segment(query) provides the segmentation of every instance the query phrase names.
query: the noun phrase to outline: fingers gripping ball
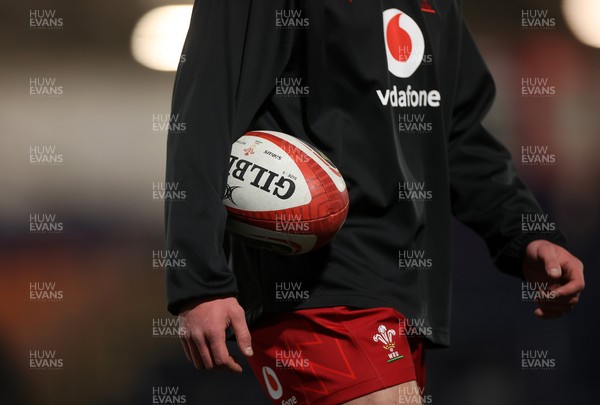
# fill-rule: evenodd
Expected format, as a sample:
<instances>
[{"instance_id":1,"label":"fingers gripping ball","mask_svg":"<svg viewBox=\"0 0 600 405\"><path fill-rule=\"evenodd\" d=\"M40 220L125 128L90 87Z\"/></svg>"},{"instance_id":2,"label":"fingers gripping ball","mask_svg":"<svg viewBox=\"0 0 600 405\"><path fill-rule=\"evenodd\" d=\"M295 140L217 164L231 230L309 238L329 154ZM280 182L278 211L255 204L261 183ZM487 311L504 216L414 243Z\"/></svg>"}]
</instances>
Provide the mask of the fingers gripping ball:
<instances>
[{"instance_id":1,"label":"fingers gripping ball","mask_svg":"<svg viewBox=\"0 0 600 405\"><path fill-rule=\"evenodd\" d=\"M273 131L253 131L245 134L233 144L230 159L228 181L223 201L228 211L227 231L249 245L267 249L280 254L302 254L321 247L329 242L343 225L347 215L349 203L347 188L343 178L336 167L318 150L293 136Z\"/></svg>"}]
</instances>

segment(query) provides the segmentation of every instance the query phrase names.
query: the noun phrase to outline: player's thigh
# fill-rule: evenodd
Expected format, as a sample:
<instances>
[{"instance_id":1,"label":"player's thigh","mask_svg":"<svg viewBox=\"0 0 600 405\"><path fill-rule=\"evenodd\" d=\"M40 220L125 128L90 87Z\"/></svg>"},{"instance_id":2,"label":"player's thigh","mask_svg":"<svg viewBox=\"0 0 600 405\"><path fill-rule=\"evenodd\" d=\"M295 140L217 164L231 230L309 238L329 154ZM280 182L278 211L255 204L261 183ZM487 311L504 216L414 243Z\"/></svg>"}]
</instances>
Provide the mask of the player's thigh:
<instances>
[{"instance_id":1,"label":"player's thigh","mask_svg":"<svg viewBox=\"0 0 600 405\"><path fill-rule=\"evenodd\" d=\"M422 405L422 402L419 389L415 380L374 392L359 398L354 399L343 404L350 405L383 405L392 404L415 405Z\"/></svg>"}]
</instances>

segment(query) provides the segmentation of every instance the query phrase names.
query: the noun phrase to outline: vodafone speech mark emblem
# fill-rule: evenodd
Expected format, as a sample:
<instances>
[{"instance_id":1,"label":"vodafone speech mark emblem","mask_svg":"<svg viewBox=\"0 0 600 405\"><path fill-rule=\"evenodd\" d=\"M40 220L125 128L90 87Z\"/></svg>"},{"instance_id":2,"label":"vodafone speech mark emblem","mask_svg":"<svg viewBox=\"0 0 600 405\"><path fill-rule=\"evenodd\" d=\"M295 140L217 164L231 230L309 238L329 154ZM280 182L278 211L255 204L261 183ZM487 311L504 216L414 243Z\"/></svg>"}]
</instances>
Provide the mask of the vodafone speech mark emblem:
<instances>
[{"instance_id":1,"label":"vodafone speech mark emblem","mask_svg":"<svg viewBox=\"0 0 600 405\"><path fill-rule=\"evenodd\" d=\"M423 35L417 23L409 16L399 9L388 9L383 12L384 28L384 35L386 47L386 52L389 71L396 76L402 78L408 78L415 72L421 63L423 58L425 45Z\"/></svg>"},{"instance_id":2,"label":"vodafone speech mark emblem","mask_svg":"<svg viewBox=\"0 0 600 405\"><path fill-rule=\"evenodd\" d=\"M281 384L273 369L267 366L262 366L262 372L263 376L267 390L272 399L277 400L282 397L283 393L283 389Z\"/></svg>"}]
</instances>

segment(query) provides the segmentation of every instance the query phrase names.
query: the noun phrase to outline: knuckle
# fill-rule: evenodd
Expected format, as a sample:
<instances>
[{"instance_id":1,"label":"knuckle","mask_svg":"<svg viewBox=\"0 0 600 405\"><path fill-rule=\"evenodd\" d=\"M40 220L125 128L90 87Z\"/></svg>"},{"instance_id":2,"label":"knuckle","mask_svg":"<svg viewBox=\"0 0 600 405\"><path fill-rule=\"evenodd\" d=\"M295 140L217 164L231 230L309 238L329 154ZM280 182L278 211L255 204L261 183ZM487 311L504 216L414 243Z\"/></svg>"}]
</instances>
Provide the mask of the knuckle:
<instances>
[{"instance_id":1,"label":"knuckle","mask_svg":"<svg viewBox=\"0 0 600 405\"><path fill-rule=\"evenodd\" d=\"M211 342L215 341L220 339L222 332L220 329L213 327L205 331L205 335L208 341Z\"/></svg>"},{"instance_id":2,"label":"knuckle","mask_svg":"<svg viewBox=\"0 0 600 405\"><path fill-rule=\"evenodd\" d=\"M214 363L216 368L217 367L221 367L225 365L225 360L220 356L215 356Z\"/></svg>"},{"instance_id":3,"label":"knuckle","mask_svg":"<svg viewBox=\"0 0 600 405\"><path fill-rule=\"evenodd\" d=\"M240 340L249 340L251 337L251 335L247 329L244 329L240 331L239 330L237 334L236 332L236 337Z\"/></svg>"},{"instance_id":4,"label":"knuckle","mask_svg":"<svg viewBox=\"0 0 600 405\"><path fill-rule=\"evenodd\" d=\"M217 341L218 340L214 334L207 334L206 336L206 340L209 346L214 346Z\"/></svg>"},{"instance_id":5,"label":"knuckle","mask_svg":"<svg viewBox=\"0 0 600 405\"><path fill-rule=\"evenodd\" d=\"M207 340L208 346L213 353L217 351L221 350L221 345L225 345L225 340L224 338L220 338L216 336L211 336L213 337L207 338Z\"/></svg>"},{"instance_id":6,"label":"knuckle","mask_svg":"<svg viewBox=\"0 0 600 405\"><path fill-rule=\"evenodd\" d=\"M245 317L245 313L242 307L238 305L237 305L232 308L231 313L234 316L240 318Z\"/></svg>"}]
</instances>

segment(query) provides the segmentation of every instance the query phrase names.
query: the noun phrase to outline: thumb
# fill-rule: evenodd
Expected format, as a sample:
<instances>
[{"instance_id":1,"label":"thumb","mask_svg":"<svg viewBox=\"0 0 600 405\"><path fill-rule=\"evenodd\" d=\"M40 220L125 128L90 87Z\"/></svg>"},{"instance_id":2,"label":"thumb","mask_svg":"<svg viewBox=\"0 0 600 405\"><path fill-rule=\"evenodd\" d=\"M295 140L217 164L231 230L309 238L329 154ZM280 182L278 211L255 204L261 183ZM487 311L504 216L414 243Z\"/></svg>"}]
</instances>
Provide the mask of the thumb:
<instances>
[{"instance_id":1,"label":"thumb","mask_svg":"<svg viewBox=\"0 0 600 405\"><path fill-rule=\"evenodd\" d=\"M556 279L560 278L562 274L561 267L556 257L556 252L553 245L550 243L544 243L539 247L538 252L538 258L542 260L544 264L545 272L552 278Z\"/></svg>"},{"instance_id":2,"label":"thumb","mask_svg":"<svg viewBox=\"0 0 600 405\"><path fill-rule=\"evenodd\" d=\"M253 356L253 351L251 343L251 335L248 328L244 314L244 312L240 307L240 311L234 311L230 317L231 321L231 325L235 334L239 349L244 355L249 356Z\"/></svg>"}]
</instances>

